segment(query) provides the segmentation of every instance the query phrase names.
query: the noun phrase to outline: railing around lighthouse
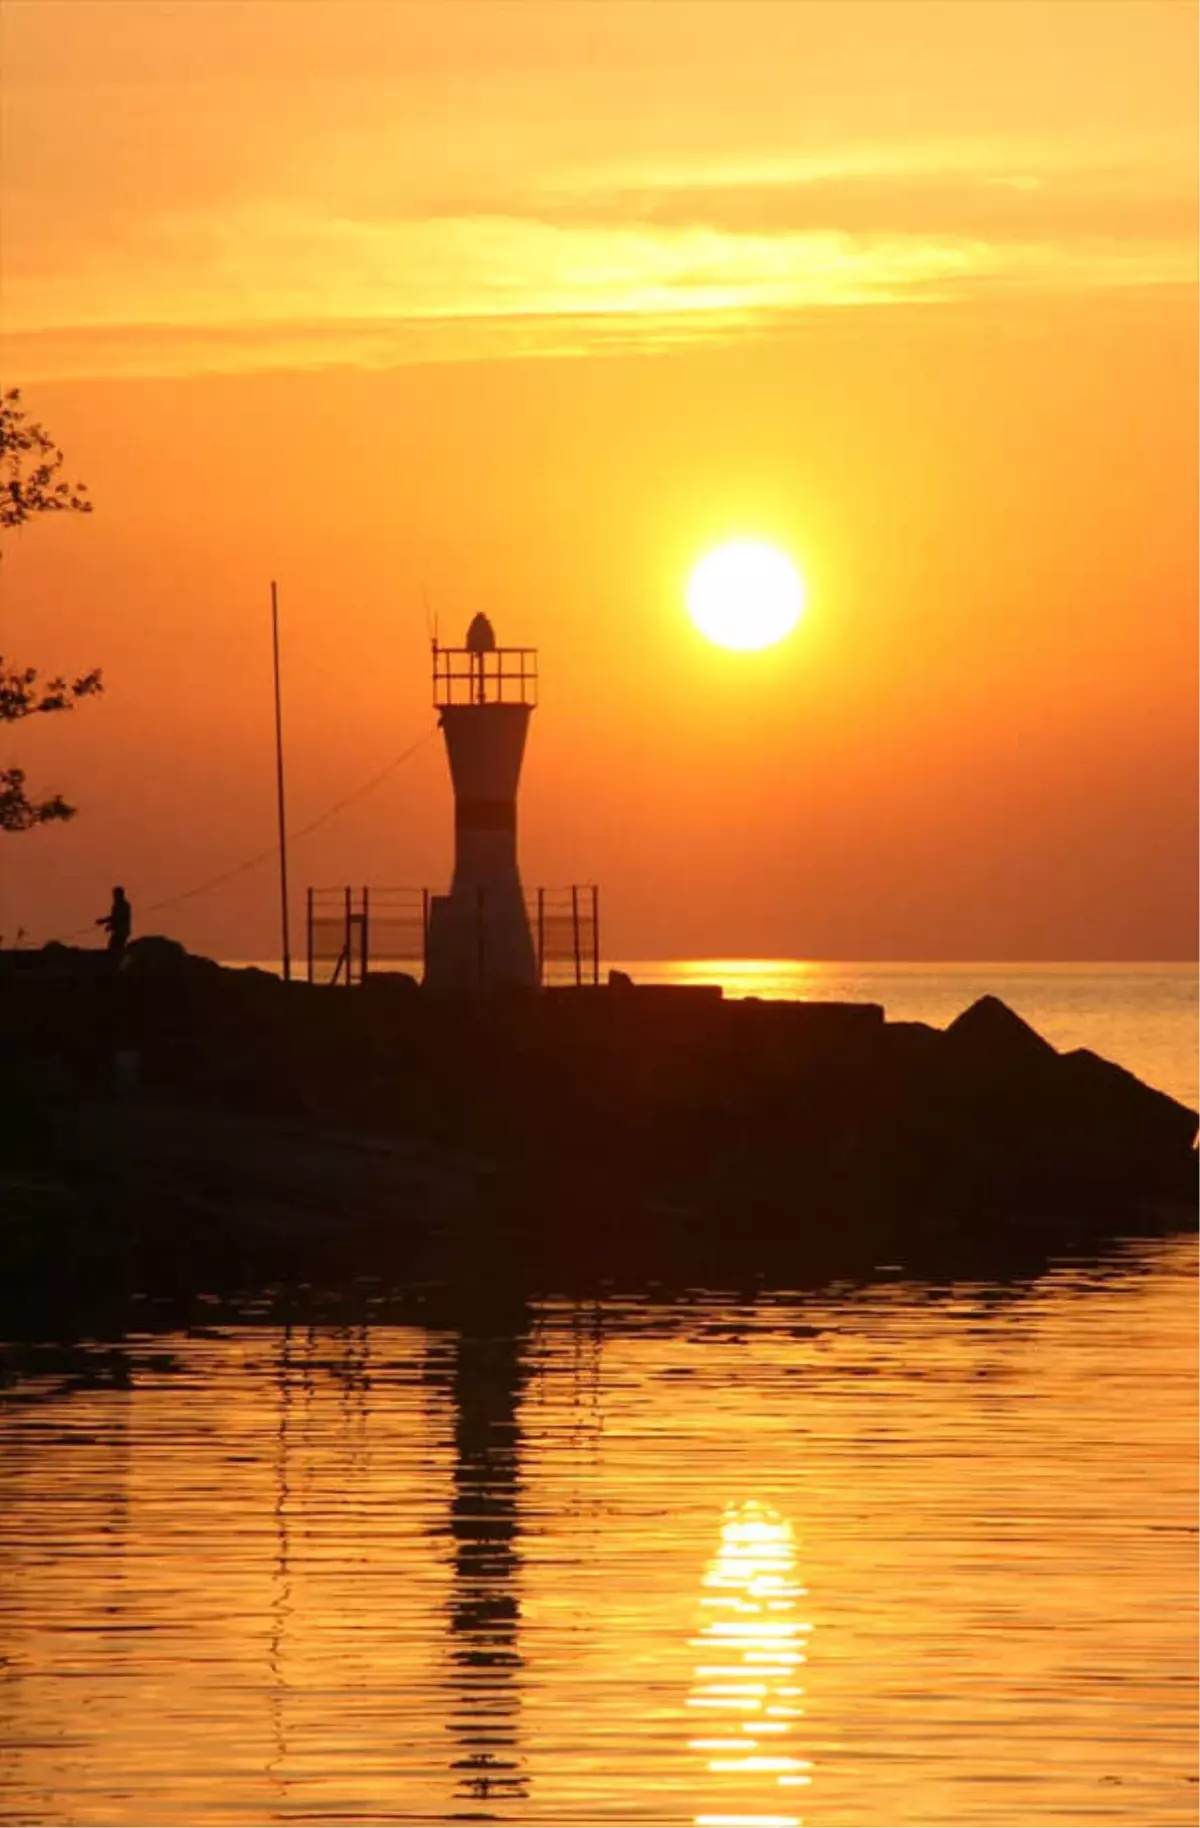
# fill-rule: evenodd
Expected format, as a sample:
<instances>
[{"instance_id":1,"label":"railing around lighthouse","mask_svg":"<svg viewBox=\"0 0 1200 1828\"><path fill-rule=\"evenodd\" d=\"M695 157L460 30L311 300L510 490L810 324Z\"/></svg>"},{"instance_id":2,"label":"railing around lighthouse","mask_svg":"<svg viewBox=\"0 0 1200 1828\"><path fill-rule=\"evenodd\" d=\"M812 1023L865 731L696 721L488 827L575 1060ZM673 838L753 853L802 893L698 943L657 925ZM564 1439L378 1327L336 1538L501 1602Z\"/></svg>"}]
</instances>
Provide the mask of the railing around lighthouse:
<instances>
[{"instance_id":1,"label":"railing around lighthouse","mask_svg":"<svg viewBox=\"0 0 1200 1828\"><path fill-rule=\"evenodd\" d=\"M306 907L307 974L309 983L355 985L373 974L398 973L419 977L426 967L431 898L428 889L363 887L309 888ZM598 985L601 968L599 892L597 885L574 885L563 888L538 888L528 897L528 914L534 938L539 983L543 986ZM488 916L486 890L480 889L476 900L474 957L478 988L489 988L489 968L487 944Z\"/></svg>"},{"instance_id":2,"label":"railing around lighthouse","mask_svg":"<svg viewBox=\"0 0 1200 1828\"><path fill-rule=\"evenodd\" d=\"M308 889L306 926L308 982L346 985L361 983L373 971L419 972L423 968L429 917L430 894L424 889L363 887Z\"/></svg>"},{"instance_id":3,"label":"railing around lighthouse","mask_svg":"<svg viewBox=\"0 0 1200 1828\"><path fill-rule=\"evenodd\" d=\"M492 704L536 706L538 682L537 650L532 648L498 647L482 650L443 647L435 643L433 647L433 704L439 709L457 706Z\"/></svg>"},{"instance_id":4,"label":"railing around lighthouse","mask_svg":"<svg viewBox=\"0 0 1200 1828\"><path fill-rule=\"evenodd\" d=\"M534 929L539 983L544 986L554 984L597 984L600 980L599 889L594 885L574 885L566 889L537 889L530 912Z\"/></svg>"}]
</instances>

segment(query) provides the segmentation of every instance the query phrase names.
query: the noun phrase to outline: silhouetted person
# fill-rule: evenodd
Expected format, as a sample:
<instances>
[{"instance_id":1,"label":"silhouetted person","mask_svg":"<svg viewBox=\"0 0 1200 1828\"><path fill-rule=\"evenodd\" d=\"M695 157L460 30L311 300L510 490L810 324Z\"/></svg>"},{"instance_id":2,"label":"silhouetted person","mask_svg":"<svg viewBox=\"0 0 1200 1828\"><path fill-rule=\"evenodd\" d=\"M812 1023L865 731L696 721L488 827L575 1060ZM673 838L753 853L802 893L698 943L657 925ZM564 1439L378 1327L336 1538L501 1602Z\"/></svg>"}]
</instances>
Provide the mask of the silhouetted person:
<instances>
[{"instance_id":1,"label":"silhouetted person","mask_svg":"<svg viewBox=\"0 0 1200 1828\"><path fill-rule=\"evenodd\" d=\"M130 936L132 917L131 905L122 886L116 886L113 890L112 906L108 915L97 920L95 924L108 930L108 954L114 963L119 963Z\"/></svg>"}]
</instances>

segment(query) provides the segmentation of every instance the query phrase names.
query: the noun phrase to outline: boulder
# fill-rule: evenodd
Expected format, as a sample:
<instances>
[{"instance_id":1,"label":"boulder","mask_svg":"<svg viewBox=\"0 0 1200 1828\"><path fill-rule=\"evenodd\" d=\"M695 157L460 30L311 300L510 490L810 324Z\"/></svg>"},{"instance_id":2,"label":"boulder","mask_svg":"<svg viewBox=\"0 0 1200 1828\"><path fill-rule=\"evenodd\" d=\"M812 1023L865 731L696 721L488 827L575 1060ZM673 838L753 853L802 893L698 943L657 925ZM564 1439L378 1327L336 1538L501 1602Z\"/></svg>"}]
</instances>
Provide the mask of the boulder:
<instances>
[{"instance_id":1,"label":"boulder","mask_svg":"<svg viewBox=\"0 0 1200 1828\"><path fill-rule=\"evenodd\" d=\"M131 941L125 950L125 970L180 973L194 967L211 965L211 961L201 959L190 954L180 942L160 935L147 935Z\"/></svg>"},{"instance_id":2,"label":"boulder","mask_svg":"<svg viewBox=\"0 0 1200 1828\"><path fill-rule=\"evenodd\" d=\"M411 974L397 971L384 971L372 970L359 988L374 998L411 998L421 989L419 980Z\"/></svg>"},{"instance_id":3,"label":"boulder","mask_svg":"<svg viewBox=\"0 0 1200 1828\"><path fill-rule=\"evenodd\" d=\"M945 1030L946 1046L955 1059L963 1064L982 1068L990 1073L1019 1071L1031 1065L1043 1066L1056 1056L1056 1049L996 996L986 994L967 1008Z\"/></svg>"},{"instance_id":4,"label":"boulder","mask_svg":"<svg viewBox=\"0 0 1200 1828\"><path fill-rule=\"evenodd\" d=\"M1056 1079L1058 1125L1063 1147L1086 1151L1098 1175L1102 1173L1111 1187L1146 1192L1185 1193L1195 1187L1198 1114L1138 1079L1134 1074L1084 1048L1061 1056Z\"/></svg>"},{"instance_id":5,"label":"boulder","mask_svg":"<svg viewBox=\"0 0 1200 1828\"><path fill-rule=\"evenodd\" d=\"M1191 1168L1197 1116L1122 1069L1083 1049L1063 1056L998 998L987 996L972 1005L946 1029L939 1054L909 1046L902 1096L912 1164L923 1188L958 1203L961 1210L990 1208L1094 1212L1158 1193L1178 1194Z\"/></svg>"}]
</instances>

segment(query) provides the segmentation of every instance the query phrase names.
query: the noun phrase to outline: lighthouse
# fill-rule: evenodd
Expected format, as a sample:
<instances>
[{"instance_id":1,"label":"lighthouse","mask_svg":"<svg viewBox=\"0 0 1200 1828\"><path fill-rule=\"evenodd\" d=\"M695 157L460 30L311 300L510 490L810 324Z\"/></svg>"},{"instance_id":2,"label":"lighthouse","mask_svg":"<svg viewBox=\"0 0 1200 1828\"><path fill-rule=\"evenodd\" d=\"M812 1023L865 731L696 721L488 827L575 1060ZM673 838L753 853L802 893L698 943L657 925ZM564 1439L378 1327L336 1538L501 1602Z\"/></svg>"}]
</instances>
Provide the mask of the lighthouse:
<instances>
[{"instance_id":1,"label":"lighthouse","mask_svg":"<svg viewBox=\"0 0 1200 1828\"><path fill-rule=\"evenodd\" d=\"M537 701L537 657L535 649L499 647L487 616L474 616L461 649L433 644L433 698L445 739L454 795L455 857L450 894L431 898L424 981L433 990L469 990L507 986L536 987L538 971L517 860L517 792L531 712Z\"/></svg>"}]
</instances>

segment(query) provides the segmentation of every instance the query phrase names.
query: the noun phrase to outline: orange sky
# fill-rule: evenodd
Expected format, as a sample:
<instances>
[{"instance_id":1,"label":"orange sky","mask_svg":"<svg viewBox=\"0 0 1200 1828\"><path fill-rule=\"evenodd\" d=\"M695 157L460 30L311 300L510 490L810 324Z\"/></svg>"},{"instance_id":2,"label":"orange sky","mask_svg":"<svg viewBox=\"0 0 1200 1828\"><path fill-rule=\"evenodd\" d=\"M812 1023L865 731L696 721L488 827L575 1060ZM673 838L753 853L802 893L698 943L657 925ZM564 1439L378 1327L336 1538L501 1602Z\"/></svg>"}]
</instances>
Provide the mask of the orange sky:
<instances>
[{"instance_id":1,"label":"orange sky","mask_svg":"<svg viewBox=\"0 0 1200 1828\"><path fill-rule=\"evenodd\" d=\"M16 659L106 669L104 700L8 734L6 756L81 805L75 823L5 842L0 931L66 932L102 910L117 878L141 910L270 845L274 830L267 580L281 580L292 824L306 823L431 728L424 593L452 637L483 607L506 639L541 647L543 682L521 801L526 883L601 881L610 955L785 954L837 957L1179 957L1195 948L1196 22L1191 4L900 0L830 4L160 4L7 4L3 12L3 368L91 486L95 515L28 530L4 556L3 648ZM295 885L360 882L444 885L451 861L449 784L435 738L381 787L294 851ZM760 654L727 654L700 641L682 607L688 565L721 537L749 532L786 545L808 578L809 612L794 638ZM270 868L145 922L227 956L269 953L276 933Z\"/></svg>"}]
</instances>

